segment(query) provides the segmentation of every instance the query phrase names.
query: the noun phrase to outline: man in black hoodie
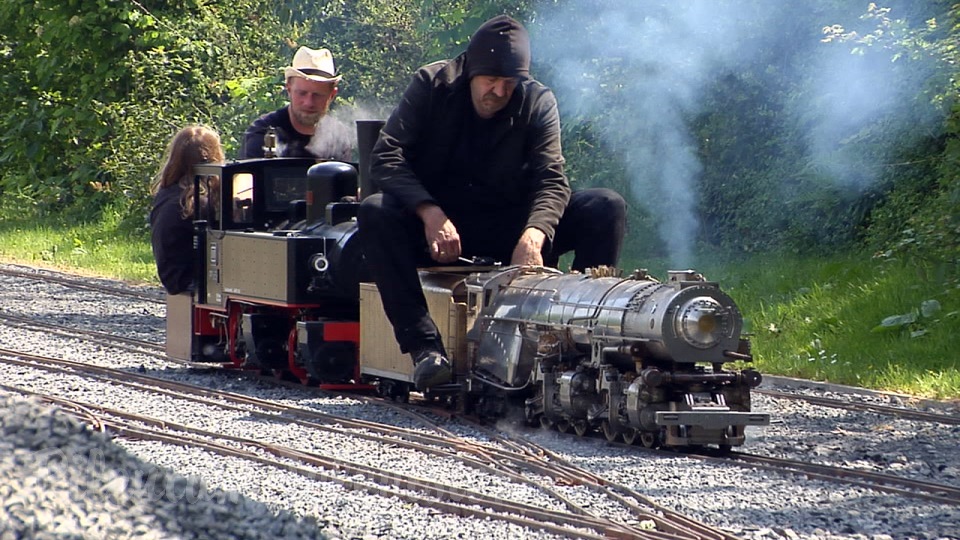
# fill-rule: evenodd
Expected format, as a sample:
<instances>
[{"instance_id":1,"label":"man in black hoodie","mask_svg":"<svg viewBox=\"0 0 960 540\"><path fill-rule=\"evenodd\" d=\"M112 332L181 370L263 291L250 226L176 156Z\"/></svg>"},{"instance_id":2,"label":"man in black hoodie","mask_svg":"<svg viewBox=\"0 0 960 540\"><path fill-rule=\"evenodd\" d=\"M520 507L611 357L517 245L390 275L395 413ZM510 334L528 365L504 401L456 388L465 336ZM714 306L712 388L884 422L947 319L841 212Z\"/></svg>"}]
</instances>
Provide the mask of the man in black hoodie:
<instances>
[{"instance_id":1,"label":"man in black hoodie","mask_svg":"<svg viewBox=\"0 0 960 540\"><path fill-rule=\"evenodd\" d=\"M472 37L466 51L454 59L432 63L419 69L383 128L371 155L371 177L381 191L363 200L358 218L361 241L401 351L411 355L415 364L414 381L419 390L449 381L452 373L436 324L429 316L416 267L457 263L461 257L480 256L515 265L556 266L561 254L574 250L573 270L617 264L625 227L625 202L619 194L609 189L589 189L573 193L563 170L560 122L556 99L550 89L530 77L530 44L526 28L509 16L498 16L484 23Z\"/></svg>"}]
</instances>

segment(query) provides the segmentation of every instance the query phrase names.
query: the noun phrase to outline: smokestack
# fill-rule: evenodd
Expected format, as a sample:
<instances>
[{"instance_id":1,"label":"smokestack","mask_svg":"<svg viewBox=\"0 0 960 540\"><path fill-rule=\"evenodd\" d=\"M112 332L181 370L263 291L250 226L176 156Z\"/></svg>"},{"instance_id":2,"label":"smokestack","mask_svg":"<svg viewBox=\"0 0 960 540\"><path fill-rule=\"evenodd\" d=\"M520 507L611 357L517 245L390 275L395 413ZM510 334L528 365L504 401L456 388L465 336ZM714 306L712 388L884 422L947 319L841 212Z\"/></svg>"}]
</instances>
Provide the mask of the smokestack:
<instances>
[{"instance_id":1,"label":"smokestack","mask_svg":"<svg viewBox=\"0 0 960 540\"><path fill-rule=\"evenodd\" d=\"M370 161L372 150L376 142L380 132L385 123L383 120L357 120L358 161L359 171L359 197L361 201L367 196L376 192L377 190L370 177Z\"/></svg>"}]
</instances>

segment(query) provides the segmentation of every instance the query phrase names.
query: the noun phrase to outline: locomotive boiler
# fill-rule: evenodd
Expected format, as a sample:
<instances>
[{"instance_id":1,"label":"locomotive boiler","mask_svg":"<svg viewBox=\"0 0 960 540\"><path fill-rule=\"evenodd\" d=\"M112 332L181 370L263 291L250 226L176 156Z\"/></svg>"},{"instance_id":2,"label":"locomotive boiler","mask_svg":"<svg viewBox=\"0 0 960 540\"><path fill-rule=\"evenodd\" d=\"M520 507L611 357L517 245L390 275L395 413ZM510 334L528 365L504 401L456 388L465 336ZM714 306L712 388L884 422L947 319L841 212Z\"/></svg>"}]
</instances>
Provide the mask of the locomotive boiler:
<instances>
[{"instance_id":1,"label":"locomotive boiler","mask_svg":"<svg viewBox=\"0 0 960 540\"><path fill-rule=\"evenodd\" d=\"M505 267L477 259L477 263L421 269L420 278L430 311L442 335L454 373L452 380L423 394L426 399L441 398L461 410L489 418L519 416L531 423L584 435L596 429L612 441L674 447L716 445L725 449L745 442L744 426L768 424L769 415L751 412L750 391L761 379L756 370L733 367L750 360L749 342L741 336L742 317L734 301L715 284L692 270L672 272L663 283L642 270L623 276L612 268L595 268L581 274L540 267ZM372 189L363 172L379 123L357 125L361 143L360 164L297 158L263 158L197 166L196 181L216 176L220 181L218 212L209 221L195 221L197 289L192 294L168 296L167 352L170 357L268 373L333 390L371 391L405 400L414 389L412 360L400 351L383 310L377 285L370 280L357 237L356 211L360 199Z\"/></svg>"}]
</instances>

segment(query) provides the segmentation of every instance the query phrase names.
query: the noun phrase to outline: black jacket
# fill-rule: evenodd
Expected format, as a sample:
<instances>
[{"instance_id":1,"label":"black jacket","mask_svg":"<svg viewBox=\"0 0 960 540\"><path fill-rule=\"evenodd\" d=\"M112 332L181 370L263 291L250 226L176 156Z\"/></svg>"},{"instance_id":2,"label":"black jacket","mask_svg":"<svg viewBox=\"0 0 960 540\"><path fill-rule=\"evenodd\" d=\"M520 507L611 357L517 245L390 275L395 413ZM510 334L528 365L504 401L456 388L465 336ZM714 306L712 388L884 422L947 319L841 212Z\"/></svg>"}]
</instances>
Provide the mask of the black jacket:
<instances>
[{"instance_id":1,"label":"black jacket","mask_svg":"<svg viewBox=\"0 0 960 540\"><path fill-rule=\"evenodd\" d=\"M481 120L474 111L470 96L469 78L464 71L464 54L455 59L434 63L419 69L382 130L371 157L371 177L381 190L396 197L411 211L424 201L439 204L449 216L465 216L469 219L503 216L521 216L526 226L541 229L551 242L556 228L570 197L570 186L564 173L559 116L556 99L549 88L530 78L519 83L507 106L489 120Z\"/></svg>"},{"instance_id":2,"label":"black jacket","mask_svg":"<svg viewBox=\"0 0 960 540\"><path fill-rule=\"evenodd\" d=\"M183 188L177 183L160 190L154 198L153 205L150 215L152 249L156 263L158 275L162 284L169 294L178 294L192 290L194 279L193 227L192 219L183 219L180 199Z\"/></svg>"}]
</instances>

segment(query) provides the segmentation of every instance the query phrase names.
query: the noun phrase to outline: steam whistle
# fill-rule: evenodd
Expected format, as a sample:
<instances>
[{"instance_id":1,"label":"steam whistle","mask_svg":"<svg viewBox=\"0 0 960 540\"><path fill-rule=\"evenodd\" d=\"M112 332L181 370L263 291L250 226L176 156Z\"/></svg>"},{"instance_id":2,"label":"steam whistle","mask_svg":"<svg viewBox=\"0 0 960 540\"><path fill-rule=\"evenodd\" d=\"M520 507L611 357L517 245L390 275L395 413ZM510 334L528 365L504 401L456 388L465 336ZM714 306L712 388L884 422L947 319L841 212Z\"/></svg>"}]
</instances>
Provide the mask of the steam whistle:
<instances>
[{"instance_id":1,"label":"steam whistle","mask_svg":"<svg viewBox=\"0 0 960 540\"><path fill-rule=\"evenodd\" d=\"M275 127L270 127L264 136L263 150L265 158L272 158L277 157L277 132Z\"/></svg>"}]
</instances>

